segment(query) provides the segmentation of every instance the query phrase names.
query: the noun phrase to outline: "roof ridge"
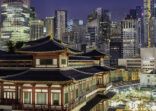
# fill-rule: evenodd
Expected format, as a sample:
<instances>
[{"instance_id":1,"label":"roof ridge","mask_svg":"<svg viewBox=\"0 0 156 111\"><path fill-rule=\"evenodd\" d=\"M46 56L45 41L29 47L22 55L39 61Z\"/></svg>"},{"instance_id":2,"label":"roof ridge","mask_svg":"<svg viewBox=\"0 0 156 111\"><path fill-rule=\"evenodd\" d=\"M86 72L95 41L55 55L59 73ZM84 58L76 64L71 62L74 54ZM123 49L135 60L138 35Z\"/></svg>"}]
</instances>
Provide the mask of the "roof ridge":
<instances>
[{"instance_id":1,"label":"roof ridge","mask_svg":"<svg viewBox=\"0 0 156 111\"><path fill-rule=\"evenodd\" d=\"M58 45L62 47L60 48L68 48L66 47L62 44L58 42L55 40L50 40L52 41Z\"/></svg>"},{"instance_id":2,"label":"roof ridge","mask_svg":"<svg viewBox=\"0 0 156 111\"><path fill-rule=\"evenodd\" d=\"M44 39L48 39L48 37L50 41L50 36L49 35L45 37L46 36L44 36L36 40L31 40L26 43L32 42L36 42Z\"/></svg>"},{"instance_id":3,"label":"roof ridge","mask_svg":"<svg viewBox=\"0 0 156 111\"><path fill-rule=\"evenodd\" d=\"M90 73L78 70L74 68L70 68L73 70L84 74L91 75L95 74L94 73Z\"/></svg>"},{"instance_id":4,"label":"roof ridge","mask_svg":"<svg viewBox=\"0 0 156 111\"><path fill-rule=\"evenodd\" d=\"M32 48L40 46L45 44L51 41L52 40L48 40L43 42L42 43L29 46L22 48L20 49Z\"/></svg>"},{"instance_id":5,"label":"roof ridge","mask_svg":"<svg viewBox=\"0 0 156 111\"><path fill-rule=\"evenodd\" d=\"M30 69L27 70L23 72L12 75L8 75L4 77L2 77L2 79L6 79L6 78L19 76L25 74L25 73L30 71Z\"/></svg>"}]
</instances>

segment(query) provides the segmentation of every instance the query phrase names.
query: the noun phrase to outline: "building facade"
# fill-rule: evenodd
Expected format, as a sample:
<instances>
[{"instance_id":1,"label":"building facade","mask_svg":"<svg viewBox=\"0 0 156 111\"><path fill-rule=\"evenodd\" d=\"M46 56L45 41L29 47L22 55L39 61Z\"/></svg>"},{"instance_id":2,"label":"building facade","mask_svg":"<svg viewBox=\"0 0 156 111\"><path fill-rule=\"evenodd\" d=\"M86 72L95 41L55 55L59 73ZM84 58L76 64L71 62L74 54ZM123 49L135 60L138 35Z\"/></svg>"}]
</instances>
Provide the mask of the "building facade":
<instances>
[{"instance_id":1,"label":"building facade","mask_svg":"<svg viewBox=\"0 0 156 111\"><path fill-rule=\"evenodd\" d=\"M54 28L55 24L55 18L53 17L46 17L45 22L44 20L44 25L46 29L46 35L51 35L53 38L55 34L55 26Z\"/></svg>"},{"instance_id":2,"label":"building facade","mask_svg":"<svg viewBox=\"0 0 156 111\"><path fill-rule=\"evenodd\" d=\"M110 66L115 67L119 66L118 65L118 59L123 57L122 52L122 45L121 30L121 24L120 23L112 22L111 26L111 30L110 45L110 57L111 55L110 60Z\"/></svg>"},{"instance_id":3,"label":"building facade","mask_svg":"<svg viewBox=\"0 0 156 111\"><path fill-rule=\"evenodd\" d=\"M30 11L30 5L29 0L2 0L1 3L1 10L2 8L1 15L1 41L5 41L3 43L5 49L5 42L10 40L15 42L20 41L26 41L30 40L30 29L29 25Z\"/></svg>"},{"instance_id":4,"label":"building facade","mask_svg":"<svg viewBox=\"0 0 156 111\"><path fill-rule=\"evenodd\" d=\"M41 20L31 20L30 23L30 35L31 39L30 37L31 40L36 40L42 37L43 37L44 33L44 22Z\"/></svg>"},{"instance_id":5,"label":"building facade","mask_svg":"<svg viewBox=\"0 0 156 111\"><path fill-rule=\"evenodd\" d=\"M123 58L130 58L134 57L139 56L139 39L137 29L137 20L133 19L126 19L122 21L122 34L123 50Z\"/></svg>"},{"instance_id":6,"label":"building facade","mask_svg":"<svg viewBox=\"0 0 156 111\"><path fill-rule=\"evenodd\" d=\"M67 25L67 11L65 10L56 10L55 13L55 25L56 29L55 38L59 40L62 40L63 39L63 35L66 31Z\"/></svg>"},{"instance_id":7,"label":"building facade","mask_svg":"<svg viewBox=\"0 0 156 111\"><path fill-rule=\"evenodd\" d=\"M87 53L84 53L78 56L76 51L70 49L66 47L62 44L48 37L37 40L28 42L27 42L24 47L20 49L14 54L10 54L3 52L0 56L0 79L1 77L0 84L1 84L0 91L1 101L0 105L0 109L11 110L26 110L30 111L35 110L49 110L54 111L52 110L65 111L79 111L84 105L85 107L86 102L95 97L98 93L109 89L111 86L109 78L110 71L115 71L115 69L103 65L103 60L106 59L104 54L96 50L91 51Z\"/></svg>"},{"instance_id":8,"label":"building facade","mask_svg":"<svg viewBox=\"0 0 156 111\"><path fill-rule=\"evenodd\" d=\"M155 73L156 65L156 48L142 48L141 51L141 68L142 72L141 70L140 80L142 87L147 87L152 86L150 87L155 87L156 83L155 81L156 79L156 71Z\"/></svg>"},{"instance_id":9,"label":"building facade","mask_svg":"<svg viewBox=\"0 0 156 111\"><path fill-rule=\"evenodd\" d=\"M88 15L87 26L87 32L90 39L89 42L90 42L90 46L98 49L101 50L101 51L109 54L110 38L111 22L111 15L109 11L107 10L102 9L104 8L98 8L90 14Z\"/></svg>"},{"instance_id":10,"label":"building facade","mask_svg":"<svg viewBox=\"0 0 156 111\"><path fill-rule=\"evenodd\" d=\"M82 49L82 45L86 43L85 40L86 42L85 38L86 32L86 26L83 21L84 20L76 19L72 19L68 21L68 29L66 33L65 34L64 39L63 37L63 42L68 44L69 46L70 47L75 49L80 50Z\"/></svg>"}]
</instances>

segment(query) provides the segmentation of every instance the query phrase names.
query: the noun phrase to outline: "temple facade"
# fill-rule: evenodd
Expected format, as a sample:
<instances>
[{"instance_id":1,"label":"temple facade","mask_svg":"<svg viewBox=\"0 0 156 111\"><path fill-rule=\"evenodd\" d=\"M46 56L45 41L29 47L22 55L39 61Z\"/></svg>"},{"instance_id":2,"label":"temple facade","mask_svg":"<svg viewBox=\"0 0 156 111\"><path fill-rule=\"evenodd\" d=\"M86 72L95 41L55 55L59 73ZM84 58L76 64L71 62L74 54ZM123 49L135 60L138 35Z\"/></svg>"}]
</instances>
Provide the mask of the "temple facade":
<instances>
[{"instance_id":1,"label":"temple facade","mask_svg":"<svg viewBox=\"0 0 156 111\"><path fill-rule=\"evenodd\" d=\"M26 42L23 47L15 51L15 53L9 54L11 53L1 51L0 54L0 109L10 110L37 111L41 110L56 111L77 111L81 110L81 108L85 106L87 102L95 97L100 94L104 94L104 92L108 90L111 86L110 75L113 71L115 73L116 70L107 66L105 66L104 62L108 56L96 50L85 53L69 48L62 43L52 39L50 37L46 37L35 41Z\"/></svg>"}]
</instances>

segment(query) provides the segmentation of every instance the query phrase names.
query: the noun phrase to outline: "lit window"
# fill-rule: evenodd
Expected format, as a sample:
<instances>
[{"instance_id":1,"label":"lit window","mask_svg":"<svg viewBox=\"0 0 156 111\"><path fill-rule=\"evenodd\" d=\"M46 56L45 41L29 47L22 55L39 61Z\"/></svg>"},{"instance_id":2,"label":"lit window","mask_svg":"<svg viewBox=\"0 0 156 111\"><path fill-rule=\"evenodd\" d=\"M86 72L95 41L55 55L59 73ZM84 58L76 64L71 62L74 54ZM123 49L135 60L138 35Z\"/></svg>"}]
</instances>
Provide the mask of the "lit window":
<instances>
[{"instance_id":1,"label":"lit window","mask_svg":"<svg viewBox=\"0 0 156 111\"><path fill-rule=\"evenodd\" d=\"M40 59L40 65L52 65L53 64L53 60L51 59Z\"/></svg>"},{"instance_id":2,"label":"lit window","mask_svg":"<svg viewBox=\"0 0 156 111\"><path fill-rule=\"evenodd\" d=\"M23 96L24 94L24 104L31 104L31 92L24 92Z\"/></svg>"},{"instance_id":3,"label":"lit window","mask_svg":"<svg viewBox=\"0 0 156 111\"><path fill-rule=\"evenodd\" d=\"M53 105L59 105L59 100L60 96L59 98L59 93L55 93L51 94L53 95Z\"/></svg>"},{"instance_id":4,"label":"lit window","mask_svg":"<svg viewBox=\"0 0 156 111\"><path fill-rule=\"evenodd\" d=\"M66 59L61 59L61 64L66 64Z\"/></svg>"},{"instance_id":5,"label":"lit window","mask_svg":"<svg viewBox=\"0 0 156 111\"><path fill-rule=\"evenodd\" d=\"M69 103L68 102L68 93L65 93L65 104Z\"/></svg>"},{"instance_id":6,"label":"lit window","mask_svg":"<svg viewBox=\"0 0 156 111\"><path fill-rule=\"evenodd\" d=\"M36 104L41 105L45 105L47 100L47 94L46 93L38 92L37 95L37 100Z\"/></svg>"}]
</instances>

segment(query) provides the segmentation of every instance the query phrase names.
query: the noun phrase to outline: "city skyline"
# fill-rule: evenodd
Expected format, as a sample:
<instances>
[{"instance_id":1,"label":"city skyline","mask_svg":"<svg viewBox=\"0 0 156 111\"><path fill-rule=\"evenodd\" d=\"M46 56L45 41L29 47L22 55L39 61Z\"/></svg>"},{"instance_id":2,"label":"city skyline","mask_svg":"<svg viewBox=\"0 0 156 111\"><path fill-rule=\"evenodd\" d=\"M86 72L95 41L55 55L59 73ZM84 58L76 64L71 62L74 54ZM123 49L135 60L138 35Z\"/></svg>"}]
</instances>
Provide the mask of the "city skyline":
<instances>
[{"instance_id":1,"label":"city skyline","mask_svg":"<svg viewBox=\"0 0 156 111\"><path fill-rule=\"evenodd\" d=\"M135 6L142 6L143 2L142 0L97 0L99 1L91 0L87 0L83 1L81 0L77 1L69 0L43 0L33 0L31 4L31 6L35 7L36 8L37 16L42 19L48 16L54 16L54 11L60 9L69 11L68 12L68 18L74 19L76 18L85 20L87 19L87 15L92 11L98 7L102 7L102 8L110 10L110 11L112 15L112 19L116 21L123 19L126 15L129 10L135 8Z\"/></svg>"}]
</instances>

